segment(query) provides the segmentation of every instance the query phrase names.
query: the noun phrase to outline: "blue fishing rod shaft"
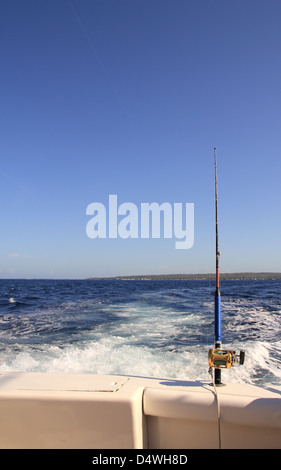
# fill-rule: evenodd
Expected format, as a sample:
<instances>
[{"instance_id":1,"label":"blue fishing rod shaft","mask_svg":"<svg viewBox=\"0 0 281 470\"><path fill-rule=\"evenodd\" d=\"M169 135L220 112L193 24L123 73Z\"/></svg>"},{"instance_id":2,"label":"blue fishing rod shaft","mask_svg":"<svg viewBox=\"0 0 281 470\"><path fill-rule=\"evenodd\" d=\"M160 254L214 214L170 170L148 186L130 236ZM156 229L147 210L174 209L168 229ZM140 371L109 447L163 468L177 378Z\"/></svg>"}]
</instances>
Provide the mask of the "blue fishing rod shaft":
<instances>
[{"instance_id":1,"label":"blue fishing rod shaft","mask_svg":"<svg viewBox=\"0 0 281 470\"><path fill-rule=\"evenodd\" d=\"M215 168L215 209L216 209L215 213L216 219L216 281L215 304L215 349L221 349L221 300L219 278L219 259L220 255L218 243L218 203L217 180L217 172L216 151L216 147L214 148ZM221 369L215 367L215 384L221 384Z\"/></svg>"}]
</instances>

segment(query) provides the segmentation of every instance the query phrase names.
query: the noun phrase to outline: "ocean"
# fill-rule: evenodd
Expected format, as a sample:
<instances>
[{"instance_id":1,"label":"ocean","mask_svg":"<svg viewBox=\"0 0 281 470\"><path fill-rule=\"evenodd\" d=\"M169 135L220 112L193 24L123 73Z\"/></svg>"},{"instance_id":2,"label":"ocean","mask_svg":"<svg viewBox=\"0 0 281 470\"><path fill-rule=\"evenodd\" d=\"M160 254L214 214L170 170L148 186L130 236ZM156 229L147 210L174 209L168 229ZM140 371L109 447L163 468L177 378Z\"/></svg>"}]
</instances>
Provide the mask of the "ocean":
<instances>
[{"instance_id":1,"label":"ocean","mask_svg":"<svg viewBox=\"0 0 281 470\"><path fill-rule=\"evenodd\" d=\"M204 381L211 379L208 370L208 350L214 346L214 281L202 280L193 281L189 280L0 280L0 371L19 371L108 374L116 374ZM222 347L236 350L245 349L245 363L222 371L222 382L241 382L266 386L281 385L281 280L243 280L229 281L221 281L222 309Z\"/></svg>"}]
</instances>

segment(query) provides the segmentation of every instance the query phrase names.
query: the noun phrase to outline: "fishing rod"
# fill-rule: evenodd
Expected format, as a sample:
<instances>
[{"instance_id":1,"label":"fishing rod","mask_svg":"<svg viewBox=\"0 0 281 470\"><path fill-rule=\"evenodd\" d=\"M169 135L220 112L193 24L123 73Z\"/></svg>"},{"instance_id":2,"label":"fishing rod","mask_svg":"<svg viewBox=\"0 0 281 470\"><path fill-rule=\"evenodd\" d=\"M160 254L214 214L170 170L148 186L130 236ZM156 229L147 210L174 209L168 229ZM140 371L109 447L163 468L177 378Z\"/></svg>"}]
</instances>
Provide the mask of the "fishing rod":
<instances>
[{"instance_id":1,"label":"fishing rod","mask_svg":"<svg viewBox=\"0 0 281 470\"><path fill-rule=\"evenodd\" d=\"M222 385L221 378L221 368L230 368L237 362L242 365L244 363L245 353L242 349L238 357L235 350L223 350L221 347L221 300L220 286L219 265L219 260L220 256L218 240L218 201L217 178L217 170L216 147L214 147L215 182L215 207L216 229L216 280L215 303L215 326L214 330L215 338L215 348L209 350L208 360L209 358L209 371L213 368L215 369L214 380L215 385Z\"/></svg>"},{"instance_id":2,"label":"fishing rod","mask_svg":"<svg viewBox=\"0 0 281 470\"><path fill-rule=\"evenodd\" d=\"M216 150L216 146L214 149L215 177L215 205L216 227L216 280L215 303L215 349L221 349L221 299L219 279L219 259L220 255L218 241L218 202L217 179L217 169ZM221 384L221 369L216 367L215 372L215 384Z\"/></svg>"}]
</instances>

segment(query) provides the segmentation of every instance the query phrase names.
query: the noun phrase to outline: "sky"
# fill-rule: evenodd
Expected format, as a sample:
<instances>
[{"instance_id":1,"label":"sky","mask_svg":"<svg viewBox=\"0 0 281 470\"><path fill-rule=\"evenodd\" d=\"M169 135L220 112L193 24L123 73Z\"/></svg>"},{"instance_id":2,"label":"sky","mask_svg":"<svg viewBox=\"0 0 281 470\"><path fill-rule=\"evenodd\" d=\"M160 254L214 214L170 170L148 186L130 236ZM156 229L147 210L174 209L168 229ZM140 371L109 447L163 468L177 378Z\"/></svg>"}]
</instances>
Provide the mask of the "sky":
<instances>
[{"instance_id":1,"label":"sky","mask_svg":"<svg viewBox=\"0 0 281 470\"><path fill-rule=\"evenodd\" d=\"M215 211L214 146L217 153L220 272L281 272L280 176L281 172L281 4L279 0L213 0L28 0L8 0L0 3L1 104L0 123L0 213L1 220L0 278L56 278L78 279L128 275L215 272ZM109 195L117 195L118 207L125 203L134 204L140 217L142 203L169 203L173 209L175 203L194 203L194 243L190 249L175 249L175 238L151 238L89 237L85 229L92 216L86 213L91 203L102 203L109 218ZM118 214L117 224L126 216Z\"/></svg>"}]
</instances>

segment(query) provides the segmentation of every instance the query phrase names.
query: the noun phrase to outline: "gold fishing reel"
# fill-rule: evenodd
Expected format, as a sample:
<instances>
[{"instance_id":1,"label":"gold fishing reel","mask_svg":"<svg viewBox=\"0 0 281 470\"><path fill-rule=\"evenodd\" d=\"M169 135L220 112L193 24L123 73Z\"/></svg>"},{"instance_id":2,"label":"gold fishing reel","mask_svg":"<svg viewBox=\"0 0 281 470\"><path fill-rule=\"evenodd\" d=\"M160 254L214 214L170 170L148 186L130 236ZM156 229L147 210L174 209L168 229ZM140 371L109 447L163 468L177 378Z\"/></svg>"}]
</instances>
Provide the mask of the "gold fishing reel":
<instances>
[{"instance_id":1,"label":"gold fishing reel","mask_svg":"<svg viewBox=\"0 0 281 470\"><path fill-rule=\"evenodd\" d=\"M245 355L245 351L241 350L239 355L236 355L236 351L234 350L214 349L210 349L208 355L209 367L217 369L225 368L229 369L236 364L242 365L244 363Z\"/></svg>"}]
</instances>

